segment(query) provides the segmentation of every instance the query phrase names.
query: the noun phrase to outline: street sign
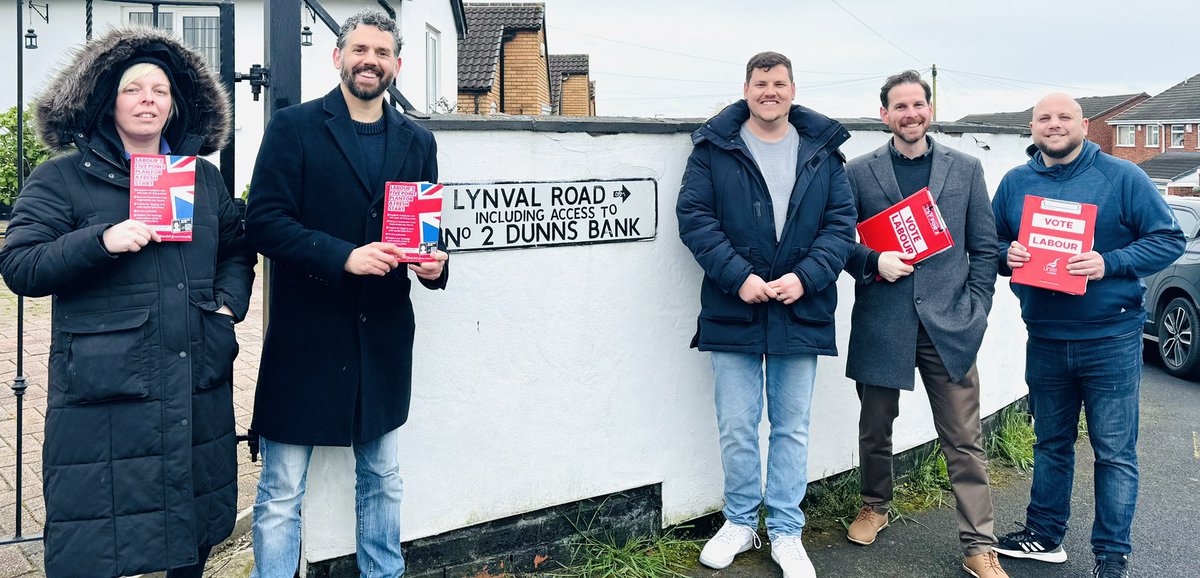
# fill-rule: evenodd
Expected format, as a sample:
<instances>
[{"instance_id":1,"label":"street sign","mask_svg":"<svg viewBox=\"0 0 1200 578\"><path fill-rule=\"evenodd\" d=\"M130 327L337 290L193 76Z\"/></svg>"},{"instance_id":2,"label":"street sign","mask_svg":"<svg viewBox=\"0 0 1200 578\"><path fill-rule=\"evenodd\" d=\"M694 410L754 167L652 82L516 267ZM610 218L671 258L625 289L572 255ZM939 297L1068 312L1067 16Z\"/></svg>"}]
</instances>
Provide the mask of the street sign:
<instances>
[{"instance_id":1,"label":"street sign","mask_svg":"<svg viewBox=\"0 0 1200 578\"><path fill-rule=\"evenodd\" d=\"M443 184L443 237L449 252L629 241L655 238L657 225L657 182L653 179L626 179L620 180Z\"/></svg>"}]
</instances>

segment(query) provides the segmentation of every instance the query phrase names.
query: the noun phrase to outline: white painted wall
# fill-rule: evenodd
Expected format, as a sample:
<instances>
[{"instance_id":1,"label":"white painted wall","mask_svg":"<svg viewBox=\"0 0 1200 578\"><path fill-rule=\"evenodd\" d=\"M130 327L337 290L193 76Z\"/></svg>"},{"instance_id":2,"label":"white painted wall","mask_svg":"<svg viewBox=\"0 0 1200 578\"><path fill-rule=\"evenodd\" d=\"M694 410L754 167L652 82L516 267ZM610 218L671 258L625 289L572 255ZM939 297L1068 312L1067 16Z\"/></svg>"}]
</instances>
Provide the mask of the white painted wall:
<instances>
[{"instance_id":1,"label":"white painted wall","mask_svg":"<svg viewBox=\"0 0 1200 578\"><path fill-rule=\"evenodd\" d=\"M390 0L390 5L396 10L405 44L401 54L402 63L396 84L418 110L427 110L425 83L426 76L425 31L429 27L440 31L442 40L441 73L442 94L454 102L457 89L457 33L449 0ZM46 82L68 58L68 51L78 48L85 39L85 14L83 0L53 0L48 24L37 17L30 24L27 10L22 10L25 27L36 29L39 42L38 50L25 50L25 101L27 106L43 91ZM235 188L240 192L249 181L264 127L264 102L253 102L248 83L238 83L235 90L235 141L238 148L235 170ZM336 34L322 24L312 24L306 10L302 10L302 22L313 29L313 46L301 49L302 100L321 97L336 85L338 77L332 63L332 52L336 44ZM248 72L251 65L264 63L263 0L238 0L235 4L236 32L235 65L238 72ZM0 107L6 110L16 103L15 68L17 37L15 30L16 7L7 5L0 8L0 60L6 73L5 81L0 88ZM127 23L129 11L150 11L150 6L98 1L93 3L93 36L100 36L114 25ZM321 3L338 23L364 8L379 8L377 2L365 0L325 0ZM182 31L182 15L217 15L217 8L195 7L164 7L160 10L176 12L175 32ZM300 32L297 28L295 42L300 43Z\"/></svg>"},{"instance_id":2,"label":"white painted wall","mask_svg":"<svg viewBox=\"0 0 1200 578\"><path fill-rule=\"evenodd\" d=\"M441 131L437 133L442 180L458 182L535 181L653 177L658 180L658 237L651 241L456 254L448 291L414 290L419 360L415 363L411 420L402 429L402 473L406 481L402 524L404 540L428 536L501 517L653 483L662 483L665 526L718 510L723 500L709 355L687 348L696 326L701 270L678 239L674 205L690 146L689 135L542 133L519 131ZM349 449L323 449L315 452L304 511L304 559L315 562L354 552L353 459ZM844 378L844 358L821 358L811 427L810 478L815 479L848 469L856 463L858 405L852 382ZM989 332L979 358L985 415L1023 396L1024 327L1006 279L999 284ZM971 136L938 135L938 141L982 158L992 192L1007 169L1023 162L1028 139L1012 135L975 135L991 148L983 151ZM904 395L894 441L899 452L935 438L926 396L919 391ZM848 277L842 276L837 320L840 350L846 349L854 287ZM883 144L886 133L856 131L844 150L852 158Z\"/></svg>"}]
</instances>

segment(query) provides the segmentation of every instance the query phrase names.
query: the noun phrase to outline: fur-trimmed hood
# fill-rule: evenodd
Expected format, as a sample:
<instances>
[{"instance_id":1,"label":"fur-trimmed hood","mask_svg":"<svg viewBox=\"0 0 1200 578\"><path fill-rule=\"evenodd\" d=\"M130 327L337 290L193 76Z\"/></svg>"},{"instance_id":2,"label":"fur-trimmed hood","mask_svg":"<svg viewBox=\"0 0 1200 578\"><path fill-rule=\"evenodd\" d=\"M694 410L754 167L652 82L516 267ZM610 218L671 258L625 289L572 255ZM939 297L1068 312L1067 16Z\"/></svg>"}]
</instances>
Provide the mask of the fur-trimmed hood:
<instances>
[{"instance_id":1,"label":"fur-trimmed hood","mask_svg":"<svg viewBox=\"0 0 1200 578\"><path fill-rule=\"evenodd\" d=\"M112 114L118 82L127 62L135 58L148 57L164 63L171 69L168 73L173 80L171 90L177 113L164 130L164 135L174 154L209 154L223 148L230 138L232 113L228 95L214 71L210 69L203 56L166 32L142 26L128 26L114 29L103 36L77 48L36 101L36 121L39 135L46 146L55 151L67 151L73 143L83 145L98 138L98 131L114 131Z\"/></svg>"}]
</instances>

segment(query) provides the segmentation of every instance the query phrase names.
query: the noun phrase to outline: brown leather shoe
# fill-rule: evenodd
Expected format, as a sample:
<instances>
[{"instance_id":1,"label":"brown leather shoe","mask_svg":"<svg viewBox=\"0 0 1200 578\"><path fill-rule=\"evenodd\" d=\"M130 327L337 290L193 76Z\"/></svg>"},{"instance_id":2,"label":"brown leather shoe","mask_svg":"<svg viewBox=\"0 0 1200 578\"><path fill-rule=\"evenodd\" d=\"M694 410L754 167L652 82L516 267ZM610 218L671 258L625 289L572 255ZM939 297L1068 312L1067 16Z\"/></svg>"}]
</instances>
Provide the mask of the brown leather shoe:
<instances>
[{"instance_id":1,"label":"brown leather shoe","mask_svg":"<svg viewBox=\"0 0 1200 578\"><path fill-rule=\"evenodd\" d=\"M883 529L888 527L889 517L887 513L877 513L871 506L863 506L854 521L849 527L847 535L848 540L854 543L862 545L870 545L875 541L878 533Z\"/></svg>"},{"instance_id":2,"label":"brown leather shoe","mask_svg":"<svg viewBox=\"0 0 1200 578\"><path fill-rule=\"evenodd\" d=\"M962 568L976 578L1009 578L1009 576L1001 566L999 562L997 554L993 551L986 552L966 557L963 562Z\"/></svg>"}]
</instances>

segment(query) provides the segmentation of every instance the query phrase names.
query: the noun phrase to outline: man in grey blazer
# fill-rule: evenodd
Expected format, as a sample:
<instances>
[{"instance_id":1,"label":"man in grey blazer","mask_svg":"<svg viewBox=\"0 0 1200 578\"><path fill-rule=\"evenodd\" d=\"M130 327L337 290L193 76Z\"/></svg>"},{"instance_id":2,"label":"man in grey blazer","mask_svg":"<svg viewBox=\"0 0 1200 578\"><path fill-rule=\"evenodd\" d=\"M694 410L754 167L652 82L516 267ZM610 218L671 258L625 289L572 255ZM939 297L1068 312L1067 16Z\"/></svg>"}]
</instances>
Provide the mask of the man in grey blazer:
<instances>
[{"instance_id":1,"label":"man in grey blazer","mask_svg":"<svg viewBox=\"0 0 1200 578\"><path fill-rule=\"evenodd\" d=\"M892 251L878 252L858 243L844 269L857 280L846 375L855 380L861 404L859 442L863 507L848 532L849 541L864 545L873 543L878 532L887 527L892 490L892 425L899 412L900 390L914 390L914 365L918 368L927 392L956 500L959 535L964 551L963 569L977 578L1007 577L995 554L994 517L981 434L978 373L975 364L992 301L997 268L995 223L979 160L939 144L926 135L931 119L930 88L914 70L891 76L882 87L880 115L893 134L888 143L846 165L860 221L877 214L927 185L947 224L955 246L913 265L904 262L913 256Z\"/></svg>"}]
</instances>

